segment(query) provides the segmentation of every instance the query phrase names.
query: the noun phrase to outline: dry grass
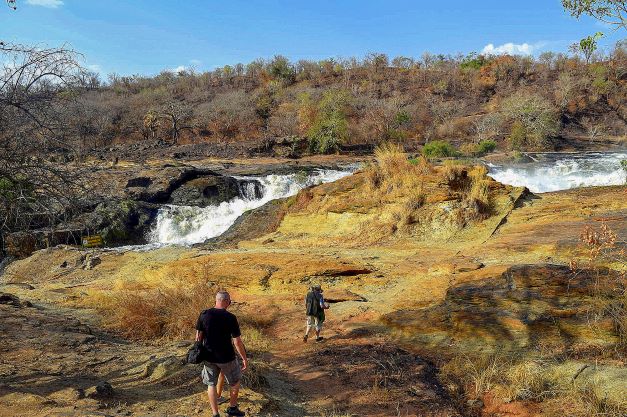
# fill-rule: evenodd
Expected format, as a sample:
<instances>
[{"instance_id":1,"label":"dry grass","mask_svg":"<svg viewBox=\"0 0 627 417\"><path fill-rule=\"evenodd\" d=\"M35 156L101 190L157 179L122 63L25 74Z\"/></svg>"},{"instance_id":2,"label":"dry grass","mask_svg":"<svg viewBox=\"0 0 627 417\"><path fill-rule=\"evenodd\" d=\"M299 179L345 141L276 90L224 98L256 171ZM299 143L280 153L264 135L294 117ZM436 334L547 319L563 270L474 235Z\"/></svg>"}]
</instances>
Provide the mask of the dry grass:
<instances>
[{"instance_id":1,"label":"dry grass","mask_svg":"<svg viewBox=\"0 0 627 417\"><path fill-rule=\"evenodd\" d=\"M170 339L189 339L195 325L199 312L207 307L215 292L214 287L209 287L204 279L199 279L193 282L178 282L171 286L163 288L145 287L140 286L135 283L123 284L102 297L99 307L104 316L104 325L130 339L143 339L148 340L164 337Z\"/></svg>"},{"instance_id":2,"label":"dry grass","mask_svg":"<svg viewBox=\"0 0 627 417\"><path fill-rule=\"evenodd\" d=\"M212 306L216 292L222 288L210 282L205 277L185 278L173 276L167 287L143 284L135 282L122 283L108 293L98 297L98 307L103 315L104 326L132 340L153 340L163 338L171 340L190 339L194 337L196 322L201 311ZM273 313L262 315L256 313L241 311L236 302L231 310L237 315L242 332L242 337L249 351L264 352L270 348L269 338L264 334L264 330L273 322L274 317Z\"/></svg>"},{"instance_id":3,"label":"dry grass","mask_svg":"<svg viewBox=\"0 0 627 417\"><path fill-rule=\"evenodd\" d=\"M593 287L593 298L590 303L588 315L590 325L594 328L607 319L611 320L614 332L618 339L617 350L627 353L627 254L625 250L627 243L624 238L612 230L607 224L603 223L597 228L587 226L581 233L580 239L585 248L586 254L585 259L577 260L571 260L570 265L574 275L579 274L585 267L595 271L595 281Z\"/></svg>"},{"instance_id":4,"label":"dry grass","mask_svg":"<svg viewBox=\"0 0 627 417\"><path fill-rule=\"evenodd\" d=\"M440 371L440 376L445 385L454 397L458 397L458 402L463 403L481 398L489 392L499 401L506 403L514 401L531 401L535 403L542 403L546 416L608 416L613 417L624 416L627 409L627 402L615 402L608 399L599 397L598 381L594 379L581 382L575 381L573 373L559 367L559 362L552 360L530 359L519 359L501 354L478 355L470 356L461 354L452 358Z\"/></svg>"}]
</instances>

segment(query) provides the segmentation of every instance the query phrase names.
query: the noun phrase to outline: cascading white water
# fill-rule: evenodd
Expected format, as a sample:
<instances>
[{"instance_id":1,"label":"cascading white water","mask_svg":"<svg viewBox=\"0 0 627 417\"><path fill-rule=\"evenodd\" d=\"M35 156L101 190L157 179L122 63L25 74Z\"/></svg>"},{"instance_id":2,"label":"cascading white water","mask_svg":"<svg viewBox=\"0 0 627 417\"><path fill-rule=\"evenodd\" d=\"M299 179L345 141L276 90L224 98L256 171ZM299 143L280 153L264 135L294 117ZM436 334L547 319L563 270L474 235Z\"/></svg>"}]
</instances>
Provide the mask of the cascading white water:
<instances>
[{"instance_id":1,"label":"cascading white water","mask_svg":"<svg viewBox=\"0 0 627 417\"><path fill-rule=\"evenodd\" d=\"M626 173L621 165L621 161L627 159L627 152L619 152L611 153L588 153L567 155L563 154L544 154L534 155L534 162L525 164L507 165L488 164L490 176L501 183L517 186L526 186L531 192L548 192L581 187L594 186L617 185L626 183Z\"/></svg>"},{"instance_id":2,"label":"cascading white water","mask_svg":"<svg viewBox=\"0 0 627 417\"><path fill-rule=\"evenodd\" d=\"M308 174L270 175L263 177L236 177L241 180L256 180L260 182L263 188L261 198L259 198L253 182L243 183L241 192L244 197L239 197L217 205L205 207L182 206L168 205L161 208L157 215L156 222L149 236L150 246L157 246L163 244L189 245L199 243L222 234L246 211L259 207L271 200L295 195L298 191L305 187L321 183L331 182L351 174L353 170L340 171L336 170L318 170Z\"/></svg>"}]
</instances>

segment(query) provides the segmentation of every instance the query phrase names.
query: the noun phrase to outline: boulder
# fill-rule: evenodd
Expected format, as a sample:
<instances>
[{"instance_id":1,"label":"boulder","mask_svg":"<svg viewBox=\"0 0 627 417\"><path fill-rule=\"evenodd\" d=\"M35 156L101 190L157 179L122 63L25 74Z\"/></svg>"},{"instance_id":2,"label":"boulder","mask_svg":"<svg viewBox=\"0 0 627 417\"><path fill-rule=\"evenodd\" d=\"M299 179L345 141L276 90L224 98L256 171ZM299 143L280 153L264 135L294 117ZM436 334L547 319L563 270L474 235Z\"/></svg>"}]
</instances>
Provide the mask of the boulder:
<instances>
[{"instance_id":1,"label":"boulder","mask_svg":"<svg viewBox=\"0 0 627 417\"><path fill-rule=\"evenodd\" d=\"M87 389L86 395L91 398L109 398L113 396L115 392L111 384L107 381L102 381L94 387Z\"/></svg>"},{"instance_id":2,"label":"boulder","mask_svg":"<svg viewBox=\"0 0 627 417\"><path fill-rule=\"evenodd\" d=\"M237 197L256 198L261 198L263 193L263 188L260 182L253 180L239 180L232 177L216 175L205 176L186 182L172 192L168 201L171 204L203 207L219 204Z\"/></svg>"},{"instance_id":3,"label":"boulder","mask_svg":"<svg viewBox=\"0 0 627 417\"><path fill-rule=\"evenodd\" d=\"M91 270L101 263L102 262L99 256L98 256L94 254L86 254L82 266L83 269L87 270Z\"/></svg>"},{"instance_id":4,"label":"boulder","mask_svg":"<svg viewBox=\"0 0 627 417\"><path fill-rule=\"evenodd\" d=\"M80 244L80 239L84 229L80 226L74 227L70 225L60 225L54 230L44 229L21 232L17 232L8 234L5 241L7 255L18 259L22 259L31 255L34 251L62 244Z\"/></svg>"},{"instance_id":5,"label":"boulder","mask_svg":"<svg viewBox=\"0 0 627 417\"><path fill-rule=\"evenodd\" d=\"M387 314L382 320L409 341L434 348L447 348L454 345L463 350L475 351L479 350L490 351L501 349L524 349L542 346L569 347L578 343L593 343L599 345L610 345L618 341L610 320L603 320L590 327L590 306L594 306L598 291L607 291L616 278L610 270L595 271L584 270L574 274L568 266L545 264L511 266L499 276L477 279L455 285L448 290L444 301L437 306L425 309L399 311Z\"/></svg>"},{"instance_id":6,"label":"boulder","mask_svg":"<svg viewBox=\"0 0 627 417\"><path fill-rule=\"evenodd\" d=\"M100 234L107 246L113 246L123 244L142 244L146 242L145 236L158 212L159 205L139 201L125 200L119 201L108 201L99 204L93 212L85 214L74 220L77 222L82 222L92 234Z\"/></svg>"},{"instance_id":7,"label":"boulder","mask_svg":"<svg viewBox=\"0 0 627 417\"><path fill-rule=\"evenodd\" d=\"M244 212L226 232L219 236L208 240L200 245L202 247L212 248L219 247L235 247L241 241L255 239L275 231L280 224L286 212L285 203L286 199L273 200L258 208Z\"/></svg>"},{"instance_id":8,"label":"boulder","mask_svg":"<svg viewBox=\"0 0 627 417\"><path fill-rule=\"evenodd\" d=\"M21 307L20 298L12 294L4 293L0 293L0 304L4 304L11 305L15 307Z\"/></svg>"}]
</instances>

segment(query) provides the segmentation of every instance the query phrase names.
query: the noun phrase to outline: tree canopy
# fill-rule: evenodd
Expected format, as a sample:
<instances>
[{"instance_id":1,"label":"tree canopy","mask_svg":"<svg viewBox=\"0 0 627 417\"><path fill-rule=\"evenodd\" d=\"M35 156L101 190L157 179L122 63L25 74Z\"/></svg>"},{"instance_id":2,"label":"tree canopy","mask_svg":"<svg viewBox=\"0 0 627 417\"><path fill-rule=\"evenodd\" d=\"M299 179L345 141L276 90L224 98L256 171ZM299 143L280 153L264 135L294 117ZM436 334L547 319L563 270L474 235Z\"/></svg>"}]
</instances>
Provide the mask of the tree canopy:
<instances>
[{"instance_id":1,"label":"tree canopy","mask_svg":"<svg viewBox=\"0 0 627 417\"><path fill-rule=\"evenodd\" d=\"M627 29L627 6L624 0L562 0L563 7L574 17L578 18L583 15L587 15L597 19L605 23L615 26L617 30L619 28Z\"/></svg>"}]
</instances>

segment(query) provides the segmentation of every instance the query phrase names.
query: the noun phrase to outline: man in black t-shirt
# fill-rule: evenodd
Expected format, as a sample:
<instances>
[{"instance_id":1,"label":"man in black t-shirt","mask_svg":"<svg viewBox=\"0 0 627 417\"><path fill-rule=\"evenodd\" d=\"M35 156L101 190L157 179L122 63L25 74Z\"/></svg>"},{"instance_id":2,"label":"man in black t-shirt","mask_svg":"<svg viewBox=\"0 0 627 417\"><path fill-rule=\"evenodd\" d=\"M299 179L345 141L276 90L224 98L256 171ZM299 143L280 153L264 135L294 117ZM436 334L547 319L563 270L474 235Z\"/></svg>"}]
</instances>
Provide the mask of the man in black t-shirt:
<instances>
[{"instance_id":1,"label":"man in black t-shirt","mask_svg":"<svg viewBox=\"0 0 627 417\"><path fill-rule=\"evenodd\" d=\"M236 316L226 310L231 304L230 295L225 291L219 291L216 295L215 307L202 311L196 325L196 341L202 341L208 352L207 362L204 366L201 374L203 381L208 387L208 395L214 417L219 417L216 387L218 376L222 371L230 387L230 405L226 411L229 416L244 416L245 414L239 410L237 401L242 371L247 368L247 358L245 348L242 340L239 326ZM236 358L235 349L242 360L241 367Z\"/></svg>"}]
</instances>

